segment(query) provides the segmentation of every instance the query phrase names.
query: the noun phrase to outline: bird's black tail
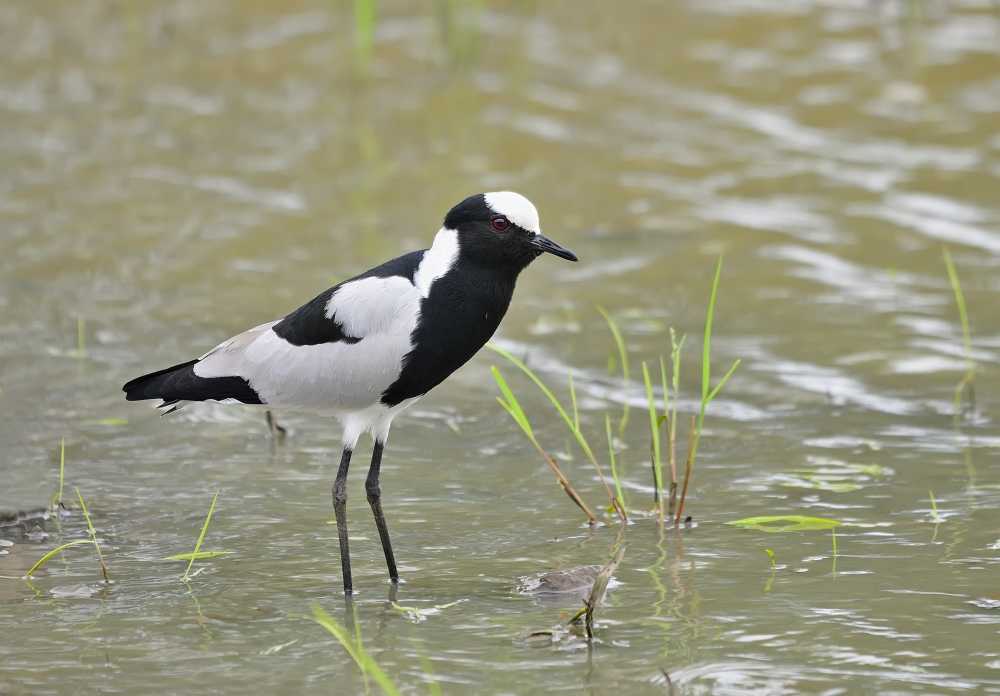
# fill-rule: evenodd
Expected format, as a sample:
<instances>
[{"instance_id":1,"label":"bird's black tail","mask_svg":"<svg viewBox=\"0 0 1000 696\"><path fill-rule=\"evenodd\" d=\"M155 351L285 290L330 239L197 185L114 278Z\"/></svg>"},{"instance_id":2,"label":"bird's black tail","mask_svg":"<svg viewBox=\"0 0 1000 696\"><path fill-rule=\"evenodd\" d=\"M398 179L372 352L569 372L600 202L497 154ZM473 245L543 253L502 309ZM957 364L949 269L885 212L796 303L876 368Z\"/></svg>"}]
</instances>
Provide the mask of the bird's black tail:
<instances>
[{"instance_id":1,"label":"bird's black tail","mask_svg":"<svg viewBox=\"0 0 1000 696\"><path fill-rule=\"evenodd\" d=\"M193 372L193 366L198 360L193 360L153 372L136 378L126 383L123 387L127 400L131 401L151 399L161 399L166 403L175 402L187 397L181 394L189 390L182 388L193 378L197 379Z\"/></svg>"},{"instance_id":2,"label":"bird's black tail","mask_svg":"<svg viewBox=\"0 0 1000 696\"><path fill-rule=\"evenodd\" d=\"M123 387L127 400L131 401L151 399L160 399L164 402L160 406L169 406L181 401L198 401L211 400L222 401L230 399L247 404L259 404L263 403L256 391L250 386L246 379L238 376L230 376L206 378L195 375L194 366L199 360L193 360L138 377L126 383Z\"/></svg>"}]
</instances>

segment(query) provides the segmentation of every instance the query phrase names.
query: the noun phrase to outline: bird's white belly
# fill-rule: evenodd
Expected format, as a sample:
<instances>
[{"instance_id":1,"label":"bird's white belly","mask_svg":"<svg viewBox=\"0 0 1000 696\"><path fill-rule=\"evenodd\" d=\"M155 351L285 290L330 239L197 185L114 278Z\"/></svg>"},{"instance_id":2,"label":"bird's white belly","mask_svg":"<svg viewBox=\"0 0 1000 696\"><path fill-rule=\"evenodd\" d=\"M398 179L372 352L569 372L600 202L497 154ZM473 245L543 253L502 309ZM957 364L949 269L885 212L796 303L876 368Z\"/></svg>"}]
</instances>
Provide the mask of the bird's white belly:
<instances>
[{"instance_id":1,"label":"bird's white belly","mask_svg":"<svg viewBox=\"0 0 1000 696\"><path fill-rule=\"evenodd\" d=\"M266 403L271 405L346 410L362 409L378 402L381 395L399 376L403 358L412 349L408 333L404 337L379 335L365 338L357 343L339 343L299 346L292 345L271 332L257 339L246 351L240 372Z\"/></svg>"}]
</instances>

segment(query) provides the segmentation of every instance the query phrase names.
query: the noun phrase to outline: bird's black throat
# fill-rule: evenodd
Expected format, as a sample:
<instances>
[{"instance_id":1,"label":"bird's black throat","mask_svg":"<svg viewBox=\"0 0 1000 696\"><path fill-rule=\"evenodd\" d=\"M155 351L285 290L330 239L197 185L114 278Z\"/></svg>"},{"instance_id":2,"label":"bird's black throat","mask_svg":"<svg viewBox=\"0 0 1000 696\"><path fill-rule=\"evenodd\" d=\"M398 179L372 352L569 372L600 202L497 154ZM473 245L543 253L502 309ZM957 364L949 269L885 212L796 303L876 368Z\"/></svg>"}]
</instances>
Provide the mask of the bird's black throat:
<instances>
[{"instance_id":1,"label":"bird's black throat","mask_svg":"<svg viewBox=\"0 0 1000 696\"><path fill-rule=\"evenodd\" d=\"M459 259L447 273L435 281L427 298L423 298L419 323L412 336L413 348L404 360L404 366L398 378L382 395L381 403L393 406L407 399L422 395L439 384L453 372L467 362L493 335L506 312L512 298L517 276L530 259L523 265L505 265L487 268L463 258Z\"/></svg>"}]
</instances>

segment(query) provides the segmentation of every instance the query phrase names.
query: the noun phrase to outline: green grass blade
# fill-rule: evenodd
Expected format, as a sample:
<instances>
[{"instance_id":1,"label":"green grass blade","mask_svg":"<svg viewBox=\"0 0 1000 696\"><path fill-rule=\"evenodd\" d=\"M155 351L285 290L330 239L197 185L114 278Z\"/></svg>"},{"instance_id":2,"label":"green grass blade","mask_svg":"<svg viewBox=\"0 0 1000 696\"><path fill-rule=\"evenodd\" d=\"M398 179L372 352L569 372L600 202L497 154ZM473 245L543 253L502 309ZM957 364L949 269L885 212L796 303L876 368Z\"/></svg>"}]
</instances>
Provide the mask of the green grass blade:
<instances>
[{"instance_id":1,"label":"green grass blade","mask_svg":"<svg viewBox=\"0 0 1000 696\"><path fill-rule=\"evenodd\" d=\"M835 527L831 528L832 546L832 572L835 576L837 572L837 560L839 556L836 529Z\"/></svg>"},{"instance_id":2,"label":"green grass blade","mask_svg":"<svg viewBox=\"0 0 1000 696\"><path fill-rule=\"evenodd\" d=\"M682 351L684 343L686 339L686 334L681 336L679 342L676 338L674 327L670 327L672 372L671 379L673 394L673 399L670 417L670 439L671 443L676 443L676 432L677 412L679 396L680 380L680 370ZM672 448L671 455L671 465L675 468L674 452ZM675 479L677 473L672 469Z\"/></svg>"},{"instance_id":3,"label":"green grass blade","mask_svg":"<svg viewBox=\"0 0 1000 696\"><path fill-rule=\"evenodd\" d=\"M659 358L659 362L661 383L661 387L663 395L663 412L661 422L669 419L669 414L670 392L667 376L666 364L663 354Z\"/></svg>"},{"instance_id":4,"label":"green grass blade","mask_svg":"<svg viewBox=\"0 0 1000 696\"><path fill-rule=\"evenodd\" d=\"M712 389L708 397L708 403L711 403L717 395L729 380L741 363L741 359L737 359L717 385Z\"/></svg>"},{"instance_id":5,"label":"green grass blade","mask_svg":"<svg viewBox=\"0 0 1000 696\"><path fill-rule=\"evenodd\" d=\"M365 660L363 656L367 656L364 646L361 633L361 626L357 619L357 608L353 604L349 606L352 623L354 627L354 644L355 654L362 656L362 665L360 665L362 674L365 696L370 696L369 675Z\"/></svg>"},{"instance_id":6,"label":"green grass blade","mask_svg":"<svg viewBox=\"0 0 1000 696\"><path fill-rule=\"evenodd\" d=\"M64 481L65 461L65 439L61 437L60 450L60 460L59 481L59 485L57 503L62 504L63 500Z\"/></svg>"},{"instance_id":7,"label":"green grass blade","mask_svg":"<svg viewBox=\"0 0 1000 696\"><path fill-rule=\"evenodd\" d=\"M488 343L486 347L501 355L521 370L525 375L529 377L548 399L574 437L579 446L594 467L609 499L611 506L615 508L622 522L627 522L627 515L621 507L620 501L614 496L601 467L581 428L577 427L559 400L538 375L519 359L504 349L492 343Z\"/></svg>"},{"instance_id":8,"label":"green grass blade","mask_svg":"<svg viewBox=\"0 0 1000 696\"><path fill-rule=\"evenodd\" d=\"M946 246L943 249L943 255L950 283L958 310L963 334L963 344L965 349L967 360L971 363L971 334L965 300L957 271L949 251Z\"/></svg>"},{"instance_id":9,"label":"green grass blade","mask_svg":"<svg viewBox=\"0 0 1000 696\"><path fill-rule=\"evenodd\" d=\"M547 385L543 382L539 376L518 358L504 349L492 343L488 343L487 347L505 358L521 370L543 393L555 409L565 424L574 436L578 444L590 461L596 464L596 459L589 444L579 428L574 427L573 421L559 400Z\"/></svg>"},{"instance_id":10,"label":"green grass blade","mask_svg":"<svg viewBox=\"0 0 1000 696\"><path fill-rule=\"evenodd\" d=\"M61 438L60 447L60 455L59 476L58 489L53 503L53 507L62 506L63 502L64 481L65 459L65 438Z\"/></svg>"},{"instance_id":11,"label":"green grass blade","mask_svg":"<svg viewBox=\"0 0 1000 696\"><path fill-rule=\"evenodd\" d=\"M627 348L619 328L616 322L602 306L597 306L597 310L605 320L613 337L617 349L622 370L623 381L627 383L630 378L630 372Z\"/></svg>"},{"instance_id":12,"label":"green grass blade","mask_svg":"<svg viewBox=\"0 0 1000 696\"><path fill-rule=\"evenodd\" d=\"M617 496L623 507L627 508L619 474L618 475L610 417L606 412L605 417L606 434L608 443L609 459L612 476L615 486Z\"/></svg>"},{"instance_id":13,"label":"green grass blade","mask_svg":"<svg viewBox=\"0 0 1000 696\"><path fill-rule=\"evenodd\" d=\"M230 551L215 550L211 551L200 551L175 554L164 558L164 560L175 561L190 560L188 561L208 559L219 557L233 553Z\"/></svg>"},{"instance_id":14,"label":"green grass blade","mask_svg":"<svg viewBox=\"0 0 1000 696\"><path fill-rule=\"evenodd\" d=\"M184 573L181 578L184 583L191 579L190 571L194 563L200 552L200 549L206 535L216 504L220 491L216 491L211 501L209 509L199 534L196 544Z\"/></svg>"},{"instance_id":15,"label":"green grass blade","mask_svg":"<svg viewBox=\"0 0 1000 696\"><path fill-rule=\"evenodd\" d=\"M376 9L375 0L354 0L354 17L355 41L360 63L363 67L367 67L371 58L374 41L376 18Z\"/></svg>"},{"instance_id":16,"label":"green grass blade","mask_svg":"<svg viewBox=\"0 0 1000 696\"><path fill-rule=\"evenodd\" d=\"M82 511L88 528L88 533L96 551L104 580L109 583L108 570L104 558L103 553L97 538L97 534L92 522L87 506L78 488L74 487Z\"/></svg>"},{"instance_id":17,"label":"green grass blade","mask_svg":"<svg viewBox=\"0 0 1000 696\"><path fill-rule=\"evenodd\" d=\"M671 496L669 509L673 510L676 502L677 468L676 460L677 416L680 380L680 366L682 350L686 335L682 335L678 342L673 326L670 328L672 375L673 400L669 420L668 442L671 477Z\"/></svg>"},{"instance_id":18,"label":"green grass blade","mask_svg":"<svg viewBox=\"0 0 1000 696\"><path fill-rule=\"evenodd\" d=\"M723 261L721 254L718 259L711 289L704 330L702 358L701 400L696 422L695 430L686 465L685 478L681 499L675 515L675 525L679 523L683 511L691 473L696 462L697 452L703 430L704 417L708 405L738 366L738 361L732 366L716 390L711 389L711 342L716 302Z\"/></svg>"},{"instance_id":19,"label":"green grass blade","mask_svg":"<svg viewBox=\"0 0 1000 696\"><path fill-rule=\"evenodd\" d=\"M603 307L598 305L596 308L605 320L613 337L618 353L618 360L622 369L622 374L623 390L627 391L630 381L630 370L627 347L617 323ZM627 400L624 404L621 418L619 422L619 436L623 435L628 422L629 414L629 407Z\"/></svg>"},{"instance_id":20,"label":"green grass blade","mask_svg":"<svg viewBox=\"0 0 1000 696\"><path fill-rule=\"evenodd\" d=\"M976 366L972 354L971 332L966 305L957 270L948 249L944 246L943 255L950 283L958 310L963 336L963 347L966 363L966 372L956 386L954 390L953 402L956 420L961 417L962 395L964 391L969 390L970 403L974 408L974 397L973 384Z\"/></svg>"},{"instance_id":21,"label":"green grass blade","mask_svg":"<svg viewBox=\"0 0 1000 696\"><path fill-rule=\"evenodd\" d=\"M518 419L518 417L516 413L513 409L504 399L500 397L495 397L498 403L512 418L523 430L525 428L522 424Z\"/></svg>"},{"instance_id":22,"label":"green grass blade","mask_svg":"<svg viewBox=\"0 0 1000 696\"><path fill-rule=\"evenodd\" d=\"M89 539L78 539L63 544L54 548L43 555L25 574L25 578L31 578L37 570L43 567L47 562L67 549L73 547L84 544L92 544L93 542Z\"/></svg>"},{"instance_id":23,"label":"green grass blade","mask_svg":"<svg viewBox=\"0 0 1000 696\"><path fill-rule=\"evenodd\" d=\"M349 655L360 667L361 661L356 649L354 638L350 636L346 628L342 626L318 605L314 605L312 610L313 612L313 620L329 632L342 646Z\"/></svg>"},{"instance_id":24,"label":"green grass blade","mask_svg":"<svg viewBox=\"0 0 1000 696\"><path fill-rule=\"evenodd\" d=\"M657 409L647 364L643 361L641 365L648 406L650 432L652 440L652 464L654 476L655 496L656 501L661 500L662 492L661 450L659 431L657 420Z\"/></svg>"},{"instance_id":25,"label":"green grass blade","mask_svg":"<svg viewBox=\"0 0 1000 696\"><path fill-rule=\"evenodd\" d=\"M351 637L346 629L328 614L319 605L313 605L312 620L329 632L341 645L365 675L369 675L387 696L399 696L400 692L392 680L367 652L359 640Z\"/></svg>"},{"instance_id":26,"label":"green grass blade","mask_svg":"<svg viewBox=\"0 0 1000 696\"><path fill-rule=\"evenodd\" d=\"M703 343L702 368L702 402L703 408L707 404L708 396L710 392L710 367L711 345L712 328L718 288L722 266L722 255L718 260L711 290L705 324Z\"/></svg>"},{"instance_id":27,"label":"green grass blade","mask_svg":"<svg viewBox=\"0 0 1000 696\"><path fill-rule=\"evenodd\" d=\"M81 318L77 318L77 340L76 357L83 358L87 356L86 341L86 336L85 319Z\"/></svg>"},{"instance_id":28,"label":"green grass blade","mask_svg":"<svg viewBox=\"0 0 1000 696\"><path fill-rule=\"evenodd\" d=\"M496 397L498 404L508 413L529 439L533 438L533 435L523 422L519 420L516 413L509 404L500 397Z\"/></svg>"},{"instance_id":29,"label":"green grass blade","mask_svg":"<svg viewBox=\"0 0 1000 696\"><path fill-rule=\"evenodd\" d=\"M580 426L579 412L573 378L571 374L569 377L569 389L571 401L571 406L573 414L573 424L575 429L579 430Z\"/></svg>"},{"instance_id":30,"label":"green grass blade","mask_svg":"<svg viewBox=\"0 0 1000 696\"><path fill-rule=\"evenodd\" d=\"M673 327L670 327L671 349L672 375L672 385L676 403L676 396L679 392L679 380L681 356L684 343L686 339L686 334L681 335L680 340L676 340L676 335Z\"/></svg>"},{"instance_id":31,"label":"green grass blade","mask_svg":"<svg viewBox=\"0 0 1000 696\"><path fill-rule=\"evenodd\" d=\"M725 524L766 532L811 531L832 529L840 525L840 521L832 519L798 515L777 515L773 516L762 516L750 517L728 522Z\"/></svg>"},{"instance_id":32,"label":"green grass blade","mask_svg":"<svg viewBox=\"0 0 1000 696\"><path fill-rule=\"evenodd\" d=\"M491 371L497 384L505 398L497 397L497 401L519 426L556 476L557 480L564 491L573 501L588 516L588 522L592 524L596 522L596 518L580 497L554 460L541 446L534 435L527 417L506 381L497 367L492 366Z\"/></svg>"},{"instance_id":33,"label":"green grass blade","mask_svg":"<svg viewBox=\"0 0 1000 696\"><path fill-rule=\"evenodd\" d=\"M503 396L503 400L498 397L499 402L512 417L530 439L535 439L531 428L530 423L518 400L514 395L508 384L496 366L491 366L491 372Z\"/></svg>"},{"instance_id":34,"label":"green grass blade","mask_svg":"<svg viewBox=\"0 0 1000 696\"><path fill-rule=\"evenodd\" d=\"M932 490L929 490L929 497L931 505L932 512L931 513L931 518L933 523L937 524L945 520L939 513L936 502L936 499Z\"/></svg>"},{"instance_id":35,"label":"green grass blade","mask_svg":"<svg viewBox=\"0 0 1000 696\"><path fill-rule=\"evenodd\" d=\"M435 676L432 663L426 655L422 655L420 659L421 667L424 673L424 677L428 681L427 686L429 696L443 696L443 691Z\"/></svg>"}]
</instances>

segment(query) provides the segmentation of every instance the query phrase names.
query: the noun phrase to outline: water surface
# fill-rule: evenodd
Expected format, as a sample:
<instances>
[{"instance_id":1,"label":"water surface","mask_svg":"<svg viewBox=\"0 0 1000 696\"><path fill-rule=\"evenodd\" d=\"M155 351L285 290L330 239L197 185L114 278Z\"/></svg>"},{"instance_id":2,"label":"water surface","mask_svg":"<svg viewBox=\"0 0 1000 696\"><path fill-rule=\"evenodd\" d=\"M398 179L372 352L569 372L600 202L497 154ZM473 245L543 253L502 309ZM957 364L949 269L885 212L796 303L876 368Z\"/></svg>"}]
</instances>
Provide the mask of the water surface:
<instances>
[{"instance_id":1,"label":"water surface","mask_svg":"<svg viewBox=\"0 0 1000 696\"><path fill-rule=\"evenodd\" d=\"M4 446L0 509L44 507L57 486L59 438L66 438L67 497L75 485L86 496L115 581L104 588L90 552L72 548L29 586L18 578L46 549L87 534L79 512L27 535L5 528L0 553L0 691L13 694L177 692L356 693L365 686L347 654L305 616L316 603L346 624L329 493L340 445L337 425L313 414L278 414L294 433L273 450L260 411L194 407L166 419L121 398L120 384L137 374L183 360L250 326L279 317L330 284L397 253L427 246L446 208L472 191L521 190L539 205L544 231L580 254L578 266L545 257L525 272L498 341L521 354L561 391L572 372L585 428L603 457L604 413L634 406L619 456L631 508L649 507L648 436L638 364L669 352L668 326L687 334L681 412L694 412L703 317L715 259L725 255L713 351L717 374L738 357L744 364L710 410L688 503L695 528L667 533L642 515L623 533L628 548L590 650L577 638L540 643L525 636L563 623L577 604L517 593L520 577L606 561L621 532L615 524L588 531L540 459L496 403L489 366L500 364L549 447L593 508L600 508L603 489L540 394L495 355L485 352L396 422L383 465L384 501L404 580L395 601L422 609L459 602L421 620L394 609L361 482L368 449L358 449L350 491L357 624L367 649L406 692L485 693L666 692L664 669L680 693L999 693L1000 439L996 371L1000 355L1000 135L1000 14L985 0L947 3L555 2L380 4L371 63L359 68L349 4L304 2L116 3L85 0L68 7L12 2L0 8L0 153L0 442ZM966 366L958 317L941 257L947 244L959 269L971 319L977 403L956 428L951 395ZM836 559L829 532L766 534L723 524L761 513L839 518ZM229 550L185 586L166 556L190 549L214 491L222 492L205 547ZM632 353L633 381L627 389L606 369L613 344L595 304L617 316Z\"/></svg>"}]
</instances>

